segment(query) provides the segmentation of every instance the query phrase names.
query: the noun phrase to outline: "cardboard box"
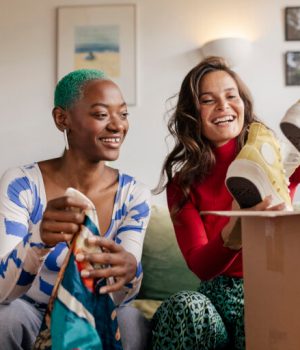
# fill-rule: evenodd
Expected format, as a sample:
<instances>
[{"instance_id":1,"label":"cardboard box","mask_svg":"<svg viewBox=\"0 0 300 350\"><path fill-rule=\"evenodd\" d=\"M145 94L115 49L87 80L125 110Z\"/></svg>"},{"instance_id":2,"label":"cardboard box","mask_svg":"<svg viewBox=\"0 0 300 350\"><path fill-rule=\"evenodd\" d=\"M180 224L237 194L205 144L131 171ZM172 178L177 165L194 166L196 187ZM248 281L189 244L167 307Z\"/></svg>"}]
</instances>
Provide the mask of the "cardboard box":
<instances>
[{"instance_id":1,"label":"cardboard box","mask_svg":"<svg viewBox=\"0 0 300 350\"><path fill-rule=\"evenodd\" d=\"M293 212L279 211L249 211L209 212L217 215L234 216L242 216L243 269L244 273L245 307L246 350L300 350L300 211Z\"/></svg>"}]
</instances>

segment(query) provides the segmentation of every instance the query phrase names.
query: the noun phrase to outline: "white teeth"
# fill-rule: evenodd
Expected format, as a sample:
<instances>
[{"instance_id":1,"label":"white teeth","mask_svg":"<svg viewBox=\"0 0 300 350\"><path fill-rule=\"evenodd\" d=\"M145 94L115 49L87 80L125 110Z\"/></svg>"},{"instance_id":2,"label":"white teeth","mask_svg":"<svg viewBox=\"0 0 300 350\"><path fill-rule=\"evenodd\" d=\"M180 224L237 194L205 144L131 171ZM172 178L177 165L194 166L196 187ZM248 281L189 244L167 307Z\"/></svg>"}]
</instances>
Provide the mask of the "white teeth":
<instances>
[{"instance_id":1,"label":"white teeth","mask_svg":"<svg viewBox=\"0 0 300 350\"><path fill-rule=\"evenodd\" d=\"M102 143L103 142L112 143L118 143L120 142L120 138L119 137L117 138L101 138Z\"/></svg>"},{"instance_id":2,"label":"white teeth","mask_svg":"<svg viewBox=\"0 0 300 350\"><path fill-rule=\"evenodd\" d=\"M230 122L234 120L234 117L230 115L228 116L220 117L215 119L214 121L213 119L213 123L216 124L227 122Z\"/></svg>"}]
</instances>

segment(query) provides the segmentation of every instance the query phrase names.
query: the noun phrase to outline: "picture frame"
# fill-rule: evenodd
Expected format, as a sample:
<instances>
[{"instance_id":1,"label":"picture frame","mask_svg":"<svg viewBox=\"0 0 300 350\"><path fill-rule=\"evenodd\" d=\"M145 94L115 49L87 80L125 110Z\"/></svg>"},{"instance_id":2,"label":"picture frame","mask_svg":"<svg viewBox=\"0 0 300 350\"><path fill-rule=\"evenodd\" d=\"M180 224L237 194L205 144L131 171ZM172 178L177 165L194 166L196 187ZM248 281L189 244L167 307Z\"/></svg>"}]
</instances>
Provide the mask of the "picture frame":
<instances>
[{"instance_id":1,"label":"picture frame","mask_svg":"<svg viewBox=\"0 0 300 350\"><path fill-rule=\"evenodd\" d=\"M80 6L65 6L57 8L57 80L61 79L63 76L76 69L87 68L103 70L109 78L119 85L125 100L128 105L136 105L136 4L123 4L121 5L102 5Z\"/></svg>"},{"instance_id":2,"label":"picture frame","mask_svg":"<svg viewBox=\"0 0 300 350\"><path fill-rule=\"evenodd\" d=\"M289 86L296 86L300 85L300 51L287 51L285 55L285 71L286 85Z\"/></svg>"},{"instance_id":3,"label":"picture frame","mask_svg":"<svg viewBox=\"0 0 300 350\"><path fill-rule=\"evenodd\" d=\"M285 10L285 40L290 41L296 41L300 40L300 7L286 7Z\"/></svg>"}]
</instances>

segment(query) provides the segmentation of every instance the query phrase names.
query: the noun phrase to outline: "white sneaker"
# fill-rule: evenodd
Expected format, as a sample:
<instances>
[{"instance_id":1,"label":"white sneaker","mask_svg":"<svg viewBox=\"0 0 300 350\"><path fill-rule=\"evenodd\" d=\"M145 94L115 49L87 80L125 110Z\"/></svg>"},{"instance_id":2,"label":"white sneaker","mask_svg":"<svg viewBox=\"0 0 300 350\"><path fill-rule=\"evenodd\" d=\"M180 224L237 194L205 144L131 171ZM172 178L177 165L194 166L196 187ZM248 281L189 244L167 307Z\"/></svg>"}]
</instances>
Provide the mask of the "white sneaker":
<instances>
[{"instance_id":1,"label":"white sneaker","mask_svg":"<svg viewBox=\"0 0 300 350\"><path fill-rule=\"evenodd\" d=\"M280 123L280 127L283 133L292 144L296 147L299 152L300 150L300 100L297 102L289 108Z\"/></svg>"},{"instance_id":2,"label":"white sneaker","mask_svg":"<svg viewBox=\"0 0 300 350\"><path fill-rule=\"evenodd\" d=\"M280 146L282 159L283 167L285 171L285 175L288 180L290 177L294 172L300 165L300 153L295 147L292 143L285 139L281 139L279 140Z\"/></svg>"}]
</instances>

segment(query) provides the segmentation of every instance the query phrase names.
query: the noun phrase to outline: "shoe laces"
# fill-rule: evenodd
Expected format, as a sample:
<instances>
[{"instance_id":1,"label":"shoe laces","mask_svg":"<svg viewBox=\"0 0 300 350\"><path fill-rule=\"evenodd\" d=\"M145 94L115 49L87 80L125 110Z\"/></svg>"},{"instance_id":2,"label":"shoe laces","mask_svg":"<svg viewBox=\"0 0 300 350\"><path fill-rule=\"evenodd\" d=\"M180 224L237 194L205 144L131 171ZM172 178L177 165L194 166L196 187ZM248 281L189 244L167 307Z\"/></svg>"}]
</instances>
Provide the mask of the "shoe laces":
<instances>
[{"instance_id":1,"label":"shoe laces","mask_svg":"<svg viewBox=\"0 0 300 350\"><path fill-rule=\"evenodd\" d=\"M278 160L281 166L280 171L280 172L282 176L284 184L287 186L288 192L290 192L289 188L290 182L286 175L286 171L283 166L282 155L280 146L278 144L277 148ZM276 188L277 192L280 192L282 188L278 187ZM274 187L276 184L276 180L273 180L272 183Z\"/></svg>"}]
</instances>

